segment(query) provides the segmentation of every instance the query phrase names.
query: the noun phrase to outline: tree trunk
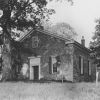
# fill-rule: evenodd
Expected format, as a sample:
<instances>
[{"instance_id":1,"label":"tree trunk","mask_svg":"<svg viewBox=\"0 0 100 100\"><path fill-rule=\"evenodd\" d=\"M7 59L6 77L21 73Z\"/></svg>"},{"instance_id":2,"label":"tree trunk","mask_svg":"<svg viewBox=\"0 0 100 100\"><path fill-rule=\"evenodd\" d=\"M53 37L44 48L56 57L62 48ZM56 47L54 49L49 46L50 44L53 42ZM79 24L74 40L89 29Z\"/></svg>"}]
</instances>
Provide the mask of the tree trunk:
<instances>
[{"instance_id":1,"label":"tree trunk","mask_svg":"<svg viewBox=\"0 0 100 100\"><path fill-rule=\"evenodd\" d=\"M10 80L11 80L12 76L12 69L11 71L12 67L11 52L11 35L10 34L11 30L10 21L11 11L8 5L3 11L3 17L2 15L3 24L2 22L3 36L3 43L2 58L2 62L3 60L2 65L2 79L3 81Z\"/></svg>"},{"instance_id":2,"label":"tree trunk","mask_svg":"<svg viewBox=\"0 0 100 100\"><path fill-rule=\"evenodd\" d=\"M3 49L2 54L2 58L3 62L2 63L2 80L4 81L13 79L12 78L12 70L10 69L12 69L11 65L12 67L11 60L11 42L9 38L8 37L4 37Z\"/></svg>"}]
</instances>

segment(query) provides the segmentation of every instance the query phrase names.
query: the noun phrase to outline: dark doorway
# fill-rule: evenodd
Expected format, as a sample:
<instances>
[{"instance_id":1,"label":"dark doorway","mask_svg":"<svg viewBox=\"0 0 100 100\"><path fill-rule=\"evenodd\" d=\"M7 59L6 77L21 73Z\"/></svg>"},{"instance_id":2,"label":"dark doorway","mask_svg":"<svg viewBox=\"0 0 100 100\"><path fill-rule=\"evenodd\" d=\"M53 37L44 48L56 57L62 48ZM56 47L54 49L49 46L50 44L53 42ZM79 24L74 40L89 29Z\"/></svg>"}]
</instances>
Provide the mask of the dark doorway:
<instances>
[{"instance_id":1,"label":"dark doorway","mask_svg":"<svg viewBox=\"0 0 100 100\"><path fill-rule=\"evenodd\" d=\"M39 66L33 66L34 74L34 80L39 80Z\"/></svg>"}]
</instances>

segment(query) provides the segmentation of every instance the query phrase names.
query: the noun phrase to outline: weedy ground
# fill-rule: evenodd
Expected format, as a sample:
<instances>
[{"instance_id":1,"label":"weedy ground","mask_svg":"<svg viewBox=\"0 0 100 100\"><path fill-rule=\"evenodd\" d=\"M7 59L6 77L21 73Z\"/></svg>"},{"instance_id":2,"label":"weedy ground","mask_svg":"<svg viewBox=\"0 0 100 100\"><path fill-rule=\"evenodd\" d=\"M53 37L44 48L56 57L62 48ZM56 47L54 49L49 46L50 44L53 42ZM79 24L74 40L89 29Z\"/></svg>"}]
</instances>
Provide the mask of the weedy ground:
<instances>
[{"instance_id":1,"label":"weedy ground","mask_svg":"<svg viewBox=\"0 0 100 100\"><path fill-rule=\"evenodd\" d=\"M26 82L28 83L24 82L2 82L4 83L0 83L0 100L100 100L100 82L97 87L95 83L62 83L58 82L44 83L40 83Z\"/></svg>"}]
</instances>

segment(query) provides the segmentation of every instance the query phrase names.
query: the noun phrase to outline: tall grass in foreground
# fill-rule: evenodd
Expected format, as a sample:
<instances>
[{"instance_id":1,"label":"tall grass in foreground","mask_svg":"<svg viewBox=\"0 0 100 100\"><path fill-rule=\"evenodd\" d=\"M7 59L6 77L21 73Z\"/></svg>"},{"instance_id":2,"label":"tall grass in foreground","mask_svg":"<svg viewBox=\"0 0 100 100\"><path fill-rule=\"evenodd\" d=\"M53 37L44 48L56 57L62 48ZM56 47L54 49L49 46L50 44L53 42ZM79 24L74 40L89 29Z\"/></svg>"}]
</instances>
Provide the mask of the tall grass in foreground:
<instances>
[{"instance_id":1,"label":"tall grass in foreground","mask_svg":"<svg viewBox=\"0 0 100 100\"><path fill-rule=\"evenodd\" d=\"M21 82L13 83L7 82L9 83L0 83L0 100L100 100L100 82L97 87L95 83L62 83L64 84L60 83L55 83L57 82L51 83L27 83Z\"/></svg>"}]
</instances>

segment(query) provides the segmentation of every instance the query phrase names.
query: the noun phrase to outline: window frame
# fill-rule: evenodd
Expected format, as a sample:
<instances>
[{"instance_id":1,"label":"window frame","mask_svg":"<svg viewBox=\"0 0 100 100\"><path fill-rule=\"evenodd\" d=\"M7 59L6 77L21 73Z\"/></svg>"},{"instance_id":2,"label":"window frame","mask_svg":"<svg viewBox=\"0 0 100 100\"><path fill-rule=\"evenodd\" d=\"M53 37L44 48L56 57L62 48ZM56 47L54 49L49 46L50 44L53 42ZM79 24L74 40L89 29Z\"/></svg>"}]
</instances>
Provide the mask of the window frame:
<instances>
[{"instance_id":1,"label":"window frame","mask_svg":"<svg viewBox=\"0 0 100 100\"><path fill-rule=\"evenodd\" d=\"M52 74L55 73L57 73L57 65L56 68L56 72L54 72L54 64L56 64L57 63L56 57L57 56L51 56L51 61L52 59L51 63L52 62L51 66L52 68ZM53 59L55 59L56 61L55 63L53 63Z\"/></svg>"},{"instance_id":2,"label":"window frame","mask_svg":"<svg viewBox=\"0 0 100 100\"><path fill-rule=\"evenodd\" d=\"M91 67L91 63L89 59L88 61L88 75L91 76L91 69L92 71Z\"/></svg>"},{"instance_id":3,"label":"window frame","mask_svg":"<svg viewBox=\"0 0 100 100\"><path fill-rule=\"evenodd\" d=\"M53 65L52 63L52 73L57 73L57 66L55 62ZM55 67L54 65L55 63Z\"/></svg>"},{"instance_id":4,"label":"window frame","mask_svg":"<svg viewBox=\"0 0 100 100\"><path fill-rule=\"evenodd\" d=\"M79 62L80 74L83 75L84 75L84 60L83 56L79 56Z\"/></svg>"}]
</instances>

